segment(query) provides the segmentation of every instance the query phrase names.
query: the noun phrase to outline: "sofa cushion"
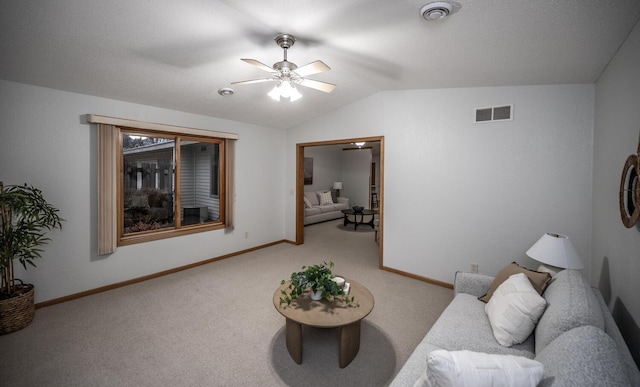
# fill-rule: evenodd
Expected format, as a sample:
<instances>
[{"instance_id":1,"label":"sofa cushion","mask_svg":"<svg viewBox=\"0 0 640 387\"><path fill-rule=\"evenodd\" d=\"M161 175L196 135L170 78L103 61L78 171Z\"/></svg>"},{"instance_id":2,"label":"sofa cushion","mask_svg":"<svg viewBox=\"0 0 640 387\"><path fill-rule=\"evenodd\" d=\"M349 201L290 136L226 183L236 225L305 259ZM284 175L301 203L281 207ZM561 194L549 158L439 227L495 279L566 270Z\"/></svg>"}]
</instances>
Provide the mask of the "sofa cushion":
<instances>
[{"instance_id":1,"label":"sofa cushion","mask_svg":"<svg viewBox=\"0 0 640 387\"><path fill-rule=\"evenodd\" d=\"M543 377L544 367L540 362L522 357L510 355L494 355L469 351L455 351L437 350L430 353L427 357L427 365L425 370L414 386L434 387L439 386L468 386L481 387L504 386L535 387Z\"/></svg>"},{"instance_id":2,"label":"sofa cushion","mask_svg":"<svg viewBox=\"0 0 640 387\"><path fill-rule=\"evenodd\" d=\"M321 206L326 205L333 204L333 201L330 190L319 194L319 201Z\"/></svg>"},{"instance_id":3,"label":"sofa cushion","mask_svg":"<svg viewBox=\"0 0 640 387\"><path fill-rule=\"evenodd\" d=\"M575 328L563 333L541 350L534 359L545 365L543 380L539 383L539 387L554 386L628 386L633 385L628 379L624 364L616 345L609 335L600 329L593 326L583 326Z\"/></svg>"},{"instance_id":4,"label":"sofa cushion","mask_svg":"<svg viewBox=\"0 0 640 387\"><path fill-rule=\"evenodd\" d=\"M524 273L519 273L511 276L498 287L485 307L486 312L496 340L502 345L507 347L525 341L533 331L538 320L544 311L546 302L535 290Z\"/></svg>"},{"instance_id":5,"label":"sofa cushion","mask_svg":"<svg viewBox=\"0 0 640 387\"><path fill-rule=\"evenodd\" d=\"M323 213L335 212L336 211L333 204L328 204L330 205L322 205L315 207L317 208Z\"/></svg>"},{"instance_id":6,"label":"sofa cushion","mask_svg":"<svg viewBox=\"0 0 640 387\"><path fill-rule=\"evenodd\" d=\"M319 200L316 191L306 191L305 190L304 195L310 202L312 206L315 205L319 205Z\"/></svg>"},{"instance_id":7,"label":"sofa cushion","mask_svg":"<svg viewBox=\"0 0 640 387\"><path fill-rule=\"evenodd\" d=\"M319 206L315 206L315 207L305 209L305 216L317 215L322 213L322 212Z\"/></svg>"},{"instance_id":8,"label":"sofa cushion","mask_svg":"<svg viewBox=\"0 0 640 387\"><path fill-rule=\"evenodd\" d=\"M488 302L495 291L501 283L508 279L511 275L519 273L525 273L538 293L542 294L551 280L551 274L540 272L528 269L519 265L515 261L502 269L496 276L488 292L479 298L483 302Z\"/></svg>"},{"instance_id":9,"label":"sofa cushion","mask_svg":"<svg viewBox=\"0 0 640 387\"><path fill-rule=\"evenodd\" d=\"M348 209L348 199L345 199L339 198L339 202L334 204L334 208L338 211L340 211L344 209Z\"/></svg>"},{"instance_id":10,"label":"sofa cushion","mask_svg":"<svg viewBox=\"0 0 640 387\"><path fill-rule=\"evenodd\" d=\"M305 207L306 208L312 208L312 205L309 199L305 196L303 199Z\"/></svg>"},{"instance_id":11,"label":"sofa cushion","mask_svg":"<svg viewBox=\"0 0 640 387\"><path fill-rule=\"evenodd\" d=\"M544 293L547 304L546 310L540 319L535 330L535 345L537 354L552 341L563 333L579 326L592 325L604 330L604 319L596 296L590 286L577 270L564 270L556 274Z\"/></svg>"},{"instance_id":12,"label":"sofa cushion","mask_svg":"<svg viewBox=\"0 0 640 387\"><path fill-rule=\"evenodd\" d=\"M532 335L523 343L507 347L500 345L496 340L484 309L485 304L472 295L464 293L458 293L446 308L427 334L425 339L429 344L452 351L459 350L468 350L496 354L508 354L530 358L534 358L534 344Z\"/></svg>"}]
</instances>

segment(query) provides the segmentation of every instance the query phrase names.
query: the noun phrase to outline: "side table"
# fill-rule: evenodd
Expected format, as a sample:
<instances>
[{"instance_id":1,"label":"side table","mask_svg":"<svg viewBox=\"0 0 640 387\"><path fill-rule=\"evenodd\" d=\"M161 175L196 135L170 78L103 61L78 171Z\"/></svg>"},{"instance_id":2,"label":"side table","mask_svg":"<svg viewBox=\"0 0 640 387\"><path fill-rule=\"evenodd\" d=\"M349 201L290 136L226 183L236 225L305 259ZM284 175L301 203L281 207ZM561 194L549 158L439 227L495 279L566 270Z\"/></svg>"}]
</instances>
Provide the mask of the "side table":
<instances>
[{"instance_id":1,"label":"side table","mask_svg":"<svg viewBox=\"0 0 640 387\"><path fill-rule=\"evenodd\" d=\"M366 224L375 229L374 224L375 214L377 214L376 210L367 209L357 212L352 209L345 209L340 211L344 214L344 224L345 228L348 224L354 224L354 230L357 230L358 225ZM371 220L367 222L364 222L364 216L371 216ZM349 215L354 217L353 221L349 220ZM360 216L360 220L358 222L358 216Z\"/></svg>"}]
</instances>

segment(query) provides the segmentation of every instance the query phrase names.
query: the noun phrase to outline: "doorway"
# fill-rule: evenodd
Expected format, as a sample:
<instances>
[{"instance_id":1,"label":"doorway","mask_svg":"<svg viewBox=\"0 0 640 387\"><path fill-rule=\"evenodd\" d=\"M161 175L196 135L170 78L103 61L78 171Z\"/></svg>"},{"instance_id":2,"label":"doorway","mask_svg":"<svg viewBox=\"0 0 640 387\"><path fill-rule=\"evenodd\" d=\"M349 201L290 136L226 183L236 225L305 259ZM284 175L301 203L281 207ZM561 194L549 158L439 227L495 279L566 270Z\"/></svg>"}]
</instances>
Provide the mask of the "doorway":
<instances>
[{"instance_id":1,"label":"doorway","mask_svg":"<svg viewBox=\"0 0 640 387\"><path fill-rule=\"evenodd\" d=\"M384 213L384 136L371 137L326 141L296 144L296 237L295 244L299 245L304 243L304 185L305 171L304 164L305 148L310 147L333 145L343 145L347 147L353 144L363 142L371 144L374 143L379 146L379 158L373 171L369 189L370 193L375 192L375 200L377 201L378 221L377 239L378 245L378 268L383 269Z\"/></svg>"}]
</instances>

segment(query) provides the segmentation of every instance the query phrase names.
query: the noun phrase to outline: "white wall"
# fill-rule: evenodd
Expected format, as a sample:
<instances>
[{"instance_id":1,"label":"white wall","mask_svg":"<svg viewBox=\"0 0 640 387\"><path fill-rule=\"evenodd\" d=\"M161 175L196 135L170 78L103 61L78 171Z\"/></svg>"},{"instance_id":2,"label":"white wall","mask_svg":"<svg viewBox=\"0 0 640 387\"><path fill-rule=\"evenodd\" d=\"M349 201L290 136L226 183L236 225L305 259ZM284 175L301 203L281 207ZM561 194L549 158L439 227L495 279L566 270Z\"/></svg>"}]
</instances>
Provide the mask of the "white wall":
<instances>
[{"instance_id":1,"label":"white wall","mask_svg":"<svg viewBox=\"0 0 640 387\"><path fill-rule=\"evenodd\" d=\"M67 220L63 225L63 231L51 232L52 242L45 247L44 258L38 262L38 267L19 274L21 278L36 285L36 302L41 302L181 266L282 239L284 232L284 201L286 196L284 174L284 157L285 131L107 99L0 81L0 179L6 184L19 184L27 182L43 190L46 198L60 209L61 216ZM97 176L97 143L96 128L85 123L83 117L87 113L236 133L240 136L236 149L236 231L228 234L220 230L121 247L111 256L97 256ZM250 237L243 238L246 231Z\"/></svg>"},{"instance_id":2,"label":"white wall","mask_svg":"<svg viewBox=\"0 0 640 387\"><path fill-rule=\"evenodd\" d=\"M591 178L594 94L594 85L560 85L553 86L504 87L397 91L379 93L327 115L289 130L287 138L286 183L288 188L295 187L295 143L385 135L385 163L384 264L389 267L451 283L456 270L468 270L471 262L479 263L480 272L494 274L503 266L514 260L533 268L538 264L526 257L525 252L546 231L568 234L585 263L584 276L591 278L590 253L592 186ZM472 124L474 108L499 105L514 103L514 121L488 124ZM295 239L295 201L292 196L286 203L287 239Z\"/></svg>"},{"instance_id":3,"label":"white wall","mask_svg":"<svg viewBox=\"0 0 640 387\"><path fill-rule=\"evenodd\" d=\"M350 206L362 206L368 209L370 182L371 160L371 149L362 149L360 150L351 150L342 152L343 168L343 178L344 196L350 199Z\"/></svg>"},{"instance_id":4,"label":"white wall","mask_svg":"<svg viewBox=\"0 0 640 387\"><path fill-rule=\"evenodd\" d=\"M627 229L622 225L618 203L619 189L623 166L627 157L638 152L638 143L640 130L640 25L638 23L596 84L593 181L593 269L591 278L593 283L599 284L612 307L618 299L624 304L637 324L640 320L640 283L637 279L640 269L640 231L636 228Z\"/></svg>"},{"instance_id":5,"label":"white wall","mask_svg":"<svg viewBox=\"0 0 640 387\"><path fill-rule=\"evenodd\" d=\"M344 151L342 145L338 146L334 145L322 145L320 146L311 146L305 147L305 157L309 157L313 158L313 167L314 171L313 184L304 186L305 191L325 190L332 188L334 181L342 181L343 187L339 195L348 198L351 206L356 205L360 205L368 207L369 197L369 182L371 166L371 149L353 150Z\"/></svg>"},{"instance_id":6,"label":"white wall","mask_svg":"<svg viewBox=\"0 0 640 387\"><path fill-rule=\"evenodd\" d=\"M286 132L280 130L129 103L0 81L0 177L6 184L28 182L40 187L66 218L63 231L55 231L38 267L20 275L37 286L36 301L40 302L131 279L285 238L295 240L295 198L287 193L295 187L295 147L297 143L384 135L385 139L385 266L451 283L455 270L468 270L470 261L479 263L481 272L493 273L512 260L534 266L524 253L546 230L568 234L585 261L585 277L591 278L590 251L592 186L591 181L594 85L582 85L398 91L379 93ZM237 158L236 233L216 231L123 247L110 256L100 257L96 254L96 189L97 150L95 129L83 122L83 115L89 113L238 133ZM514 102L515 121L477 125L471 122L474 108Z\"/></svg>"},{"instance_id":7,"label":"white wall","mask_svg":"<svg viewBox=\"0 0 640 387\"><path fill-rule=\"evenodd\" d=\"M313 184L309 185L305 185L305 191L327 190L333 188L333 183L342 179L342 152L340 148L332 145L333 146L323 146L305 147L305 158L309 157L313 159Z\"/></svg>"}]
</instances>

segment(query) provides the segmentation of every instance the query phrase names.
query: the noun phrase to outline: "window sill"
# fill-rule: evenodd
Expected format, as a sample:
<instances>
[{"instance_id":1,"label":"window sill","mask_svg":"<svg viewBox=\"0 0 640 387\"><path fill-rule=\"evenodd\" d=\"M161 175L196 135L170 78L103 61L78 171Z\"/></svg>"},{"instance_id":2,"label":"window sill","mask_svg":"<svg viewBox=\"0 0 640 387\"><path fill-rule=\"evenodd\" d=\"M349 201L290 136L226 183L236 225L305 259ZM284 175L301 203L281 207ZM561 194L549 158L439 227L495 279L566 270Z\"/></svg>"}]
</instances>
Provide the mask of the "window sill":
<instances>
[{"instance_id":1,"label":"window sill","mask_svg":"<svg viewBox=\"0 0 640 387\"><path fill-rule=\"evenodd\" d=\"M172 229L164 231L156 231L145 233L141 233L133 235L121 236L118 242L118 246L124 246L151 241L164 239L214 230L224 229L225 225L221 223L206 223L186 226L180 229Z\"/></svg>"}]
</instances>

